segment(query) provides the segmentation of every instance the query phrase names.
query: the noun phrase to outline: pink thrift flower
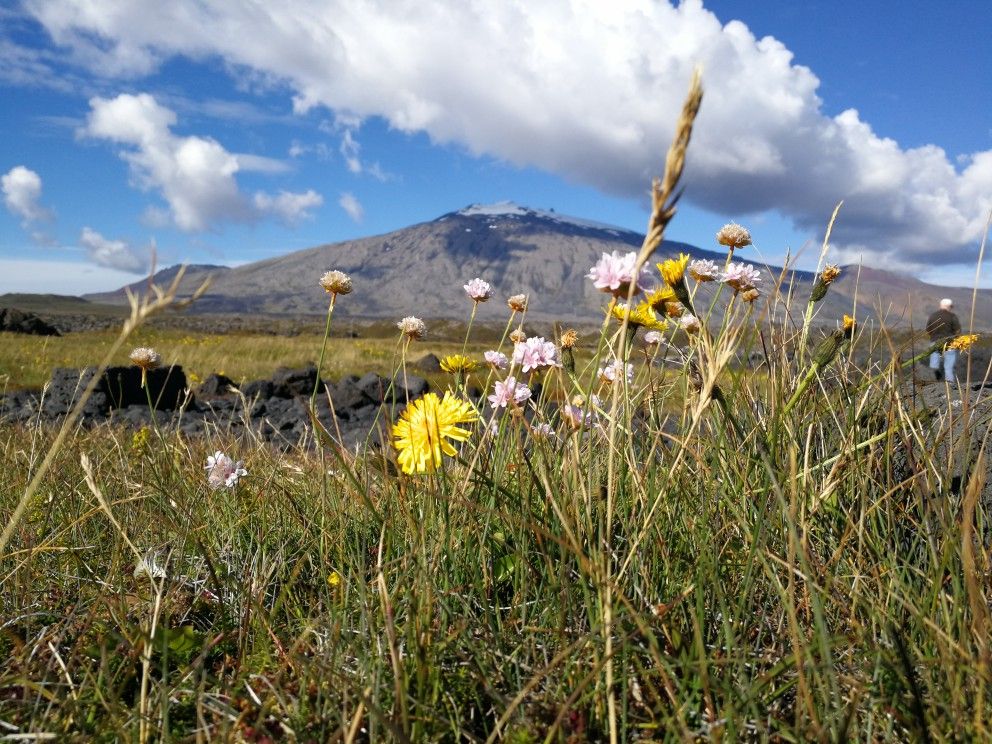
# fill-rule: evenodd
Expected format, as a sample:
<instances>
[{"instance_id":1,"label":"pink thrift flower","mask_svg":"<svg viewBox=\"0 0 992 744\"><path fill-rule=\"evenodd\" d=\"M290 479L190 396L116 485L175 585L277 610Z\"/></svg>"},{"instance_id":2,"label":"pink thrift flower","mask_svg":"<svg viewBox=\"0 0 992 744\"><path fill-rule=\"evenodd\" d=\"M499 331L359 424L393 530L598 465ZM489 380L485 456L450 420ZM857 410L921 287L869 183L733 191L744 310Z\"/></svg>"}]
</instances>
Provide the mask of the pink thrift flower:
<instances>
[{"instance_id":1,"label":"pink thrift flower","mask_svg":"<svg viewBox=\"0 0 992 744\"><path fill-rule=\"evenodd\" d=\"M688 272L697 282L706 282L716 280L720 274L720 270L718 266L714 261L707 259L698 259L690 262L688 266Z\"/></svg>"},{"instance_id":2,"label":"pink thrift flower","mask_svg":"<svg viewBox=\"0 0 992 744\"><path fill-rule=\"evenodd\" d=\"M600 380L607 383L611 383L616 381L624 370L624 365L618 360L614 360L598 370L599 374ZM633 382L634 374L634 364L627 363L625 368L627 383L629 384Z\"/></svg>"},{"instance_id":3,"label":"pink thrift flower","mask_svg":"<svg viewBox=\"0 0 992 744\"><path fill-rule=\"evenodd\" d=\"M595 426L598 422L598 414L596 409L602 404L598 396L592 395L586 411L586 405L577 400L562 407L561 412L562 419L576 429L589 428Z\"/></svg>"},{"instance_id":4,"label":"pink thrift flower","mask_svg":"<svg viewBox=\"0 0 992 744\"><path fill-rule=\"evenodd\" d=\"M505 381L496 381L494 387L494 393L487 397L493 408L506 408L509 403L513 403L516 406L520 405L526 401L531 397L531 391L527 385L516 380L514 376L508 376Z\"/></svg>"},{"instance_id":5,"label":"pink thrift flower","mask_svg":"<svg viewBox=\"0 0 992 744\"><path fill-rule=\"evenodd\" d=\"M477 303L486 301L491 298L493 291L492 286L487 282L479 278L474 278L463 287L470 299Z\"/></svg>"},{"instance_id":6,"label":"pink thrift flower","mask_svg":"<svg viewBox=\"0 0 992 744\"><path fill-rule=\"evenodd\" d=\"M650 331L644 334L644 340L645 344L652 346L660 344L662 340L662 334L657 331Z\"/></svg>"},{"instance_id":7,"label":"pink thrift flower","mask_svg":"<svg viewBox=\"0 0 992 744\"><path fill-rule=\"evenodd\" d=\"M754 288L760 282L761 278L760 272L751 265L739 262L737 263L731 263L727 268L722 277L722 281L729 286L738 291L745 291Z\"/></svg>"},{"instance_id":8,"label":"pink thrift flower","mask_svg":"<svg viewBox=\"0 0 992 744\"><path fill-rule=\"evenodd\" d=\"M214 455L208 457L206 466L208 483L212 489L223 487L231 488L235 486L240 478L249 474L241 461L235 462L221 451L216 451Z\"/></svg>"},{"instance_id":9,"label":"pink thrift flower","mask_svg":"<svg viewBox=\"0 0 992 744\"><path fill-rule=\"evenodd\" d=\"M513 365L520 365L522 371L526 373L544 367L554 367L561 366L558 356L558 350L554 343L546 340L542 337L529 337L524 342L516 344L512 358Z\"/></svg>"},{"instance_id":10,"label":"pink thrift flower","mask_svg":"<svg viewBox=\"0 0 992 744\"><path fill-rule=\"evenodd\" d=\"M616 250L610 254L603 253L599 261L590 270L586 277L592 280L596 288L617 296L626 296L632 283L636 282L635 293L645 290L651 283L651 273L643 266L639 274L635 279L634 272L637 256L637 252L630 252L621 256Z\"/></svg>"},{"instance_id":11,"label":"pink thrift flower","mask_svg":"<svg viewBox=\"0 0 992 744\"><path fill-rule=\"evenodd\" d=\"M506 368L508 364L508 359L506 355L498 351L492 350L484 351L484 358L487 364L488 364L497 370L502 370Z\"/></svg>"}]
</instances>

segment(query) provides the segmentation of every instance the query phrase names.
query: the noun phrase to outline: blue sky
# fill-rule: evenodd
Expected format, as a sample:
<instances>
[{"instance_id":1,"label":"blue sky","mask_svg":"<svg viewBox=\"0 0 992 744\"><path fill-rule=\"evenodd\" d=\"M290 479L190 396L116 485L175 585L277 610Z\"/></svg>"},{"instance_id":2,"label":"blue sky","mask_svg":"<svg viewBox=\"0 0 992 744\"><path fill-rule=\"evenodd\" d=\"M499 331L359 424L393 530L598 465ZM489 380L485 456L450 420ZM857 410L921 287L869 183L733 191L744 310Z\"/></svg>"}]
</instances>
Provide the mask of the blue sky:
<instances>
[{"instance_id":1,"label":"blue sky","mask_svg":"<svg viewBox=\"0 0 992 744\"><path fill-rule=\"evenodd\" d=\"M833 258L914 273L936 283L969 284L992 197L992 54L987 38L992 12L985 0L947 2L689 2L564 0L488 3L440 0L375 4L297 0L273 4L129 0L23 0L0 8L0 191L0 291L84 292L116 287L146 271L153 249L159 264L247 262L323 243L386 232L475 203L507 200L640 230L645 225L648 181L658 172L692 68L702 65L706 95L689 157L686 197L668 237L711 248L715 231L731 218L750 226L760 258L775 263L791 252L810 265L835 202L845 199L835 232Z\"/></svg>"}]
</instances>

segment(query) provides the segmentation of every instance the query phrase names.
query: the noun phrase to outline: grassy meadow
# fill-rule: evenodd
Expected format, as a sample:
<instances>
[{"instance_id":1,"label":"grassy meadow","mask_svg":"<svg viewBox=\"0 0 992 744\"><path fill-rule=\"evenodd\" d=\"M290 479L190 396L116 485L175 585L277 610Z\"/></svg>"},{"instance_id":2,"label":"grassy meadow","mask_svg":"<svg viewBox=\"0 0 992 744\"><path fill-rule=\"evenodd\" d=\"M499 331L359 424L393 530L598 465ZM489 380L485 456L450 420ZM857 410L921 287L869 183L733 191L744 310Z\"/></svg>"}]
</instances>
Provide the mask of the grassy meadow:
<instances>
[{"instance_id":1,"label":"grassy meadow","mask_svg":"<svg viewBox=\"0 0 992 744\"><path fill-rule=\"evenodd\" d=\"M909 352L884 331L847 318L817 318L817 296L786 298L745 271L748 236L725 228L728 265L710 270L675 258L656 268L649 260L671 215L697 96L688 100L663 180L654 185L654 215L640 255L605 260L591 272L612 315L574 348L568 335L501 344L510 368L482 361L489 343L430 345L395 331L389 340L338 339L320 336L191 338L140 326L169 296L135 308L123 333L4 343L4 372L14 381L40 379L48 366L124 362L131 346L150 346L198 376L220 370L240 381L321 357L323 376L376 368L389 375L428 350L450 357L440 393L411 402L385 445L357 455L339 448L318 428L315 447L280 453L245 434L187 438L171 430L28 426L0 426L0 737L14 741L337 742L988 741L992 682L986 465L989 407L964 386L929 384L929 405L916 401ZM662 288L639 304L634 296L643 264ZM726 314L709 314L720 293L731 297ZM348 303L344 280L336 277L333 303ZM470 317L474 304L457 287L450 289ZM473 384L496 401L468 399ZM508 329L521 323L521 312L507 309ZM817 286L829 293L829 266ZM221 464L217 451L244 465Z\"/></svg>"}]
</instances>

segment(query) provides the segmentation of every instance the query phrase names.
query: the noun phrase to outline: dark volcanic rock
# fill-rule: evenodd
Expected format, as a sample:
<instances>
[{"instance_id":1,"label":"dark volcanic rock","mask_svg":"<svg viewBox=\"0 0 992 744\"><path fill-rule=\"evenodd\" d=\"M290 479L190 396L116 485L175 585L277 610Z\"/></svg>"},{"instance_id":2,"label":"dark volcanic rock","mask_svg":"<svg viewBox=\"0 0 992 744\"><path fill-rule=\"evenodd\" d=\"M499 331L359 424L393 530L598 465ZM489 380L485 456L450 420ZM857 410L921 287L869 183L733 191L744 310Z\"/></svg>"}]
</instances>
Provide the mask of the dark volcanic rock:
<instances>
[{"instance_id":1,"label":"dark volcanic rock","mask_svg":"<svg viewBox=\"0 0 992 744\"><path fill-rule=\"evenodd\" d=\"M282 398L293 398L299 396L310 396L313 392L318 383L318 379L316 366L311 365L303 369L296 370L281 368L275 371L272 379L273 389L272 395Z\"/></svg>"},{"instance_id":2,"label":"dark volcanic rock","mask_svg":"<svg viewBox=\"0 0 992 744\"><path fill-rule=\"evenodd\" d=\"M92 379L96 369L90 368L82 370L63 368L56 368L53 372L49 385L43 396L41 405L42 411L45 415L52 418L67 415ZM104 380L101 380L83 408L82 415L86 418L98 418L106 416L111 405Z\"/></svg>"},{"instance_id":3,"label":"dark volcanic rock","mask_svg":"<svg viewBox=\"0 0 992 744\"><path fill-rule=\"evenodd\" d=\"M218 398L232 393L232 389L237 387L231 379L223 375L217 374L210 374L199 387L196 392L198 397L202 399Z\"/></svg>"},{"instance_id":4,"label":"dark volcanic rock","mask_svg":"<svg viewBox=\"0 0 992 744\"><path fill-rule=\"evenodd\" d=\"M57 329L33 313L25 312L15 308L0 308L0 331L46 336L61 336Z\"/></svg>"},{"instance_id":5,"label":"dark volcanic rock","mask_svg":"<svg viewBox=\"0 0 992 744\"><path fill-rule=\"evenodd\" d=\"M187 381L181 366L164 367L148 371L147 376L147 392L142 386L141 370L135 366L127 367L110 367L104 372L102 385L112 408L124 408L134 405L143 405L147 407L149 398L155 409L162 410L174 410L180 407L186 397Z\"/></svg>"},{"instance_id":6,"label":"dark volcanic rock","mask_svg":"<svg viewBox=\"0 0 992 744\"><path fill-rule=\"evenodd\" d=\"M428 353L412 363L413 367L427 373L437 373L441 371L440 360L434 353Z\"/></svg>"},{"instance_id":7,"label":"dark volcanic rock","mask_svg":"<svg viewBox=\"0 0 992 744\"><path fill-rule=\"evenodd\" d=\"M198 392L198 400L187 396L185 375L179 367L150 371L147 383L156 406L153 422L161 428L172 427L191 437L219 430L237 434L249 430L273 445L289 448L314 439L309 409L312 387L318 379L315 366L297 370L280 369L271 380L260 380L243 385L240 397L229 378L212 374ZM362 377L348 376L325 386L326 394L316 396L316 416L331 437L347 448L381 440L391 413L397 414L408 395L412 399L428 391L428 381L415 375L399 376L391 392L389 379L372 372ZM153 419L141 381L140 370L135 367L117 367L106 370L82 411L82 423L87 426L108 422L135 428L151 425ZM44 393L14 392L0 396L0 422L25 422L36 416L42 421L56 422L68 413L95 373L92 368L82 370L56 369ZM372 432L377 421L382 431Z\"/></svg>"},{"instance_id":8,"label":"dark volcanic rock","mask_svg":"<svg viewBox=\"0 0 992 744\"><path fill-rule=\"evenodd\" d=\"M241 387L241 393L249 402L256 399L262 400L272 397L274 393L274 386L271 380L256 380L247 383Z\"/></svg>"}]
</instances>

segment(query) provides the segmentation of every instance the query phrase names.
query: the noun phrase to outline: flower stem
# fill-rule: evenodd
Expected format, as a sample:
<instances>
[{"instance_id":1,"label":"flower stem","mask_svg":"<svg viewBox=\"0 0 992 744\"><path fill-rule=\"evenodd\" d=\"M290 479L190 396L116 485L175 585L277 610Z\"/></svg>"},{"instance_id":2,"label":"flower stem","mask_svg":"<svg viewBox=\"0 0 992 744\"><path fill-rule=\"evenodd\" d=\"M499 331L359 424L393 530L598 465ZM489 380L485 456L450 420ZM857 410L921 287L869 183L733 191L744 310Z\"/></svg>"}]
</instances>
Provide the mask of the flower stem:
<instances>
[{"instance_id":1,"label":"flower stem","mask_svg":"<svg viewBox=\"0 0 992 744\"><path fill-rule=\"evenodd\" d=\"M332 294L327 313L326 320L325 331L320 352L314 389L311 396L310 403L310 407L315 410L316 400L317 395L320 385L322 366L325 355L326 347L330 329L333 311L335 306L336 294Z\"/></svg>"}]
</instances>

